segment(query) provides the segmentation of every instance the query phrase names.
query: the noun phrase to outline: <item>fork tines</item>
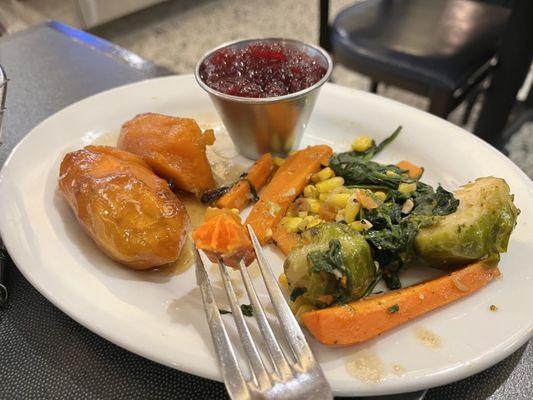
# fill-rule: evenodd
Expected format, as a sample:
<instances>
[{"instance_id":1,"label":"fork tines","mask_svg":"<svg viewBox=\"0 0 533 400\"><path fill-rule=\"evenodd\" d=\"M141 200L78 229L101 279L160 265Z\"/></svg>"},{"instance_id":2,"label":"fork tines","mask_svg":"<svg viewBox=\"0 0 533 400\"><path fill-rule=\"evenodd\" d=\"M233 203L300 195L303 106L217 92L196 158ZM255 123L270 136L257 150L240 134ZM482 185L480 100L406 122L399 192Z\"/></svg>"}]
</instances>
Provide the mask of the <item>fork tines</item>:
<instances>
[{"instance_id":1,"label":"fork tines","mask_svg":"<svg viewBox=\"0 0 533 400\"><path fill-rule=\"evenodd\" d=\"M219 259L218 264L237 330L253 377L248 380L244 377L228 335L214 297L208 274L197 250L196 251L196 270L197 282L201 292L209 326L216 351L222 376L231 399L265 398L270 399L332 399L331 389L319 365L316 361L307 342L278 285L277 280L264 256L260 245L252 228L248 224L248 229L255 251L258 264L272 304L289 348L290 354L285 353L274 333L265 313L263 306L259 300L247 268L241 260L239 266L240 272L264 343L268 351L269 364L273 365L273 370L269 371L251 334L237 299L226 265Z\"/></svg>"}]
</instances>

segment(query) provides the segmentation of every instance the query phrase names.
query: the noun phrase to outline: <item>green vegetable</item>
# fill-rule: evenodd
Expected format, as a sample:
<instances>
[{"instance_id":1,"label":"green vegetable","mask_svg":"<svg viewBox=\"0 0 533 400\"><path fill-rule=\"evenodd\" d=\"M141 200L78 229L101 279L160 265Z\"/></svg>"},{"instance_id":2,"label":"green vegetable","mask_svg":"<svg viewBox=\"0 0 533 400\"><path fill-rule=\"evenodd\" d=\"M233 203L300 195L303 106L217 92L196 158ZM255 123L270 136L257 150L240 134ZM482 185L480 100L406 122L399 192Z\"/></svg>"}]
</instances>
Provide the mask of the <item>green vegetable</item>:
<instances>
[{"instance_id":1,"label":"green vegetable","mask_svg":"<svg viewBox=\"0 0 533 400\"><path fill-rule=\"evenodd\" d=\"M257 202L259 199L255 186L247 179L247 173L245 172L240 176L238 180L229 185L220 187L212 190L209 190L203 193L200 199L201 202L205 204L212 204L225 194L234 186L241 181L245 181L248 183L250 190L250 197L253 202ZM170 186L170 180L169 183Z\"/></svg>"},{"instance_id":2,"label":"green vegetable","mask_svg":"<svg viewBox=\"0 0 533 400\"><path fill-rule=\"evenodd\" d=\"M401 130L401 125L387 138L378 145L374 145L364 152L349 151L349 152L335 154L331 157L329 165L334 171L336 175L344 178L346 185L371 188L380 187L395 189L402 182L412 182L410 178L401 176L404 172L403 170L394 165L383 165L369 160L383 150L384 147L390 143L397 137Z\"/></svg>"},{"instance_id":3,"label":"green vegetable","mask_svg":"<svg viewBox=\"0 0 533 400\"><path fill-rule=\"evenodd\" d=\"M210 190L203 193L200 199L201 202L205 204L211 204L213 203L225 194L231 189L232 185L228 186L226 186L220 187L216 189Z\"/></svg>"},{"instance_id":4,"label":"green vegetable","mask_svg":"<svg viewBox=\"0 0 533 400\"><path fill-rule=\"evenodd\" d=\"M305 287L298 287L291 291L290 300L294 302L297 298L304 294L307 290Z\"/></svg>"},{"instance_id":5,"label":"green vegetable","mask_svg":"<svg viewBox=\"0 0 533 400\"><path fill-rule=\"evenodd\" d=\"M247 178L243 178L248 184L250 192L250 197L251 201L255 203L256 202L259 200L259 195L258 197L257 191L255 187Z\"/></svg>"},{"instance_id":6,"label":"green vegetable","mask_svg":"<svg viewBox=\"0 0 533 400\"><path fill-rule=\"evenodd\" d=\"M249 317L253 316L253 309L251 304L241 304L240 306L241 312L242 312L244 316L248 316ZM218 310L221 315L228 314L232 314L232 311L220 309Z\"/></svg>"},{"instance_id":7,"label":"green vegetable","mask_svg":"<svg viewBox=\"0 0 533 400\"><path fill-rule=\"evenodd\" d=\"M387 308L388 313L393 314L399 311L399 305L397 304L395 304Z\"/></svg>"},{"instance_id":8,"label":"green vegetable","mask_svg":"<svg viewBox=\"0 0 533 400\"><path fill-rule=\"evenodd\" d=\"M413 215L428 215L443 216L455 212L459 204L459 200L456 199L452 193L445 190L439 185L436 191L430 186L421 182L417 182L417 189L414 194L413 201L414 199L415 206L412 212Z\"/></svg>"},{"instance_id":9,"label":"green vegetable","mask_svg":"<svg viewBox=\"0 0 533 400\"><path fill-rule=\"evenodd\" d=\"M463 186L454 193L459 203L457 211L438 218L429 226L421 227L414 241L414 245L419 261L432 266L446 268L460 266L481 258L506 251L509 239L516 222L519 211L513 203L513 197L507 184L503 179L489 177L477 179L473 182ZM453 206L453 202L442 200L444 211Z\"/></svg>"},{"instance_id":10,"label":"green vegetable","mask_svg":"<svg viewBox=\"0 0 533 400\"><path fill-rule=\"evenodd\" d=\"M373 283L376 273L376 269L373 262L369 245L359 233L352 230L344 224L336 223L323 223L302 234L300 245L294 248L286 260L284 266L285 274L291 287L307 289L301 295L310 303L318 307L322 307L332 304L341 304L362 297L369 286ZM326 298L330 298L331 302L325 301Z\"/></svg>"},{"instance_id":11,"label":"green vegetable","mask_svg":"<svg viewBox=\"0 0 533 400\"><path fill-rule=\"evenodd\" d=\"M253 308L251 304L241 304L240 306L242 314L249 317L253 316Z\"/></svg>"},{"instance_id":12,"label":"green vegetable","mask_svg":"<svg viewBox=\"0 0 533 400\"><path fill-rule=\"evenodd\" d=\"M363 152L359 152L353 151L357 156L363 160L369 160L379 153L398 136L403 127L399 126L392 134L377 145L373 144L370 148Z\"/></svg>"}]
</instances>

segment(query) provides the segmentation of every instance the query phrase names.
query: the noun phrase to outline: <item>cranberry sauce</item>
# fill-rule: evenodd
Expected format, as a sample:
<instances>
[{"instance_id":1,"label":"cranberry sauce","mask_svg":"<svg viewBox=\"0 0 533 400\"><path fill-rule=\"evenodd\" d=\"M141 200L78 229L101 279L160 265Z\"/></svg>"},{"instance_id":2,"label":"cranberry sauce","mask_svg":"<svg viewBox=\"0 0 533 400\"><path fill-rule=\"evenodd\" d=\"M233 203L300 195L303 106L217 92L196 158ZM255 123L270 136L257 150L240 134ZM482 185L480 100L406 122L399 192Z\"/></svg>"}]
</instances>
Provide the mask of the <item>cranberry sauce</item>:
<instances>
[{"instance_id":1,"label":"cranberry sauce","mask_svg":"<svg viewBox=\"0 0 533 400\"><path fill-rule=\"evenodd\" d=\"M279 43L269 43L253 42L247 46L242 48L227 47L216 51L203 62L200 68L201 79L210 87L215 90L226 94L242 97L260 98L281 96L300 91L311 86L320 80L326 73L326 68L318 63L317 60L303 52Z\"/></svg>"}]
</instances>

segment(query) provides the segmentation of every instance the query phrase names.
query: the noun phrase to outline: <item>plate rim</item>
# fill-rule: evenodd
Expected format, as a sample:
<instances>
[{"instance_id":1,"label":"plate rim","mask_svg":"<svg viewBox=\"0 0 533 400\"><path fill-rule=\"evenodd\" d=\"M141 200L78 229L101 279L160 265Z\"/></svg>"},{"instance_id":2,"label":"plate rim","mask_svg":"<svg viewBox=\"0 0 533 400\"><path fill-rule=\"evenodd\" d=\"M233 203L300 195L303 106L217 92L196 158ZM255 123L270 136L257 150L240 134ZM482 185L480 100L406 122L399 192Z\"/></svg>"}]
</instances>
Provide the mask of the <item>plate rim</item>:
<instances>
[{"instance_id":1,"label":"plate rim","mask_svg":"<svg viewBox=\"0 0 533 400\"><path fill-rule=\"evenodd\" d=\"M476 374L496 364L514 352L533 337L533 331L531 326L523 332L516 333L505 342L505 347L499 351L491 349L480 356L472 366L464 362L450 370L444 371L439 371L408 381L390 382L385 390L379 390L379 385L375 385L367 390L363 390L357 395L377 395L409 392L444 385ZM31 273L31 269L18 267L24 252L17 252L16 246L12 245L10 236L4 235L7 223L0 221L0 234L16 267L29 282L49 301L60 310L81 325L108 341L126 350L162 365L205 378L222 382L220 374L211 374L208 370L177 360L171 363L153 356L143 348L131 345L120 339L119 335L106 332L96 324L91 323L90 319L70 311L68 305L46 287ZM421 113L430 118L476 140L480 144L488 148L500 158L504 159L519 177L533 190L533 181L511 160L500 151L472 133L448 121L406 104L368 92L331 83L326 83L325 88L329 90L344 92L348 95L376 96L382 101L415 113ZM157 81L185 81L194 80L194 74L185 74L145 79L131 83L114 87L79 100L57 111L39 123L28 132L24 136L11 151L0 170L0 195L6 173L13 159L32 134L57 115L84 102L96 97L104 96L111 92L129 89L136 86L149 85ZM334 390L335 395L341 396L354 394L352 389ZM10 252L10 248L16 250Z\"/></svg>"}]
</instances>

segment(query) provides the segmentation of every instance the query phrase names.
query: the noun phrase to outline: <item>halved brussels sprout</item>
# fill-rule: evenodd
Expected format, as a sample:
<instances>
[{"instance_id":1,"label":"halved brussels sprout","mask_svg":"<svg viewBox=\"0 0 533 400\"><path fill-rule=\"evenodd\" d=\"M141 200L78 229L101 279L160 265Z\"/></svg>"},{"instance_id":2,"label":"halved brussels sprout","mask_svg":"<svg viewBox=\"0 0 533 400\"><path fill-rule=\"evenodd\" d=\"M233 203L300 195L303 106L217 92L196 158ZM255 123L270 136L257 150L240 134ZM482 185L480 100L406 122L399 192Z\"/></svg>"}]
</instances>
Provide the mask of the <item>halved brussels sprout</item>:
<instances>
[{"instance_id":1,"label":"halved brussels sprout","mask_svg":"<svg viewBox=\"0 0 533 400\"><path fill-rule=\"evenodd\" d=\"M448 268L457 267L478 259L506 251L509 239L516 222L519 211L513 203L513 197L507 184L503 179L491 177L477 179L459 188L454 194L459 201L458 209L453 213L436 220L436 223L428 227L421 228L415 239L415 250L422 263L439 268Z\"/></svg>"},{"instance_id":2,"label":"halved brussels sprout","mask_svg":"<svg viewBox=\"0 0 533 400\"><path fill-rule=\"evenodd\" d=\"M307 302L319 307L323 307L335 303L343 303L360 298L375 278L376 270L372 257L370 248L363 236L340 223L323 223L303 233L300 244L291 253L286 260L284 266L285 274L294 297L301 294Z\"/></svg>"}]
</instances>

